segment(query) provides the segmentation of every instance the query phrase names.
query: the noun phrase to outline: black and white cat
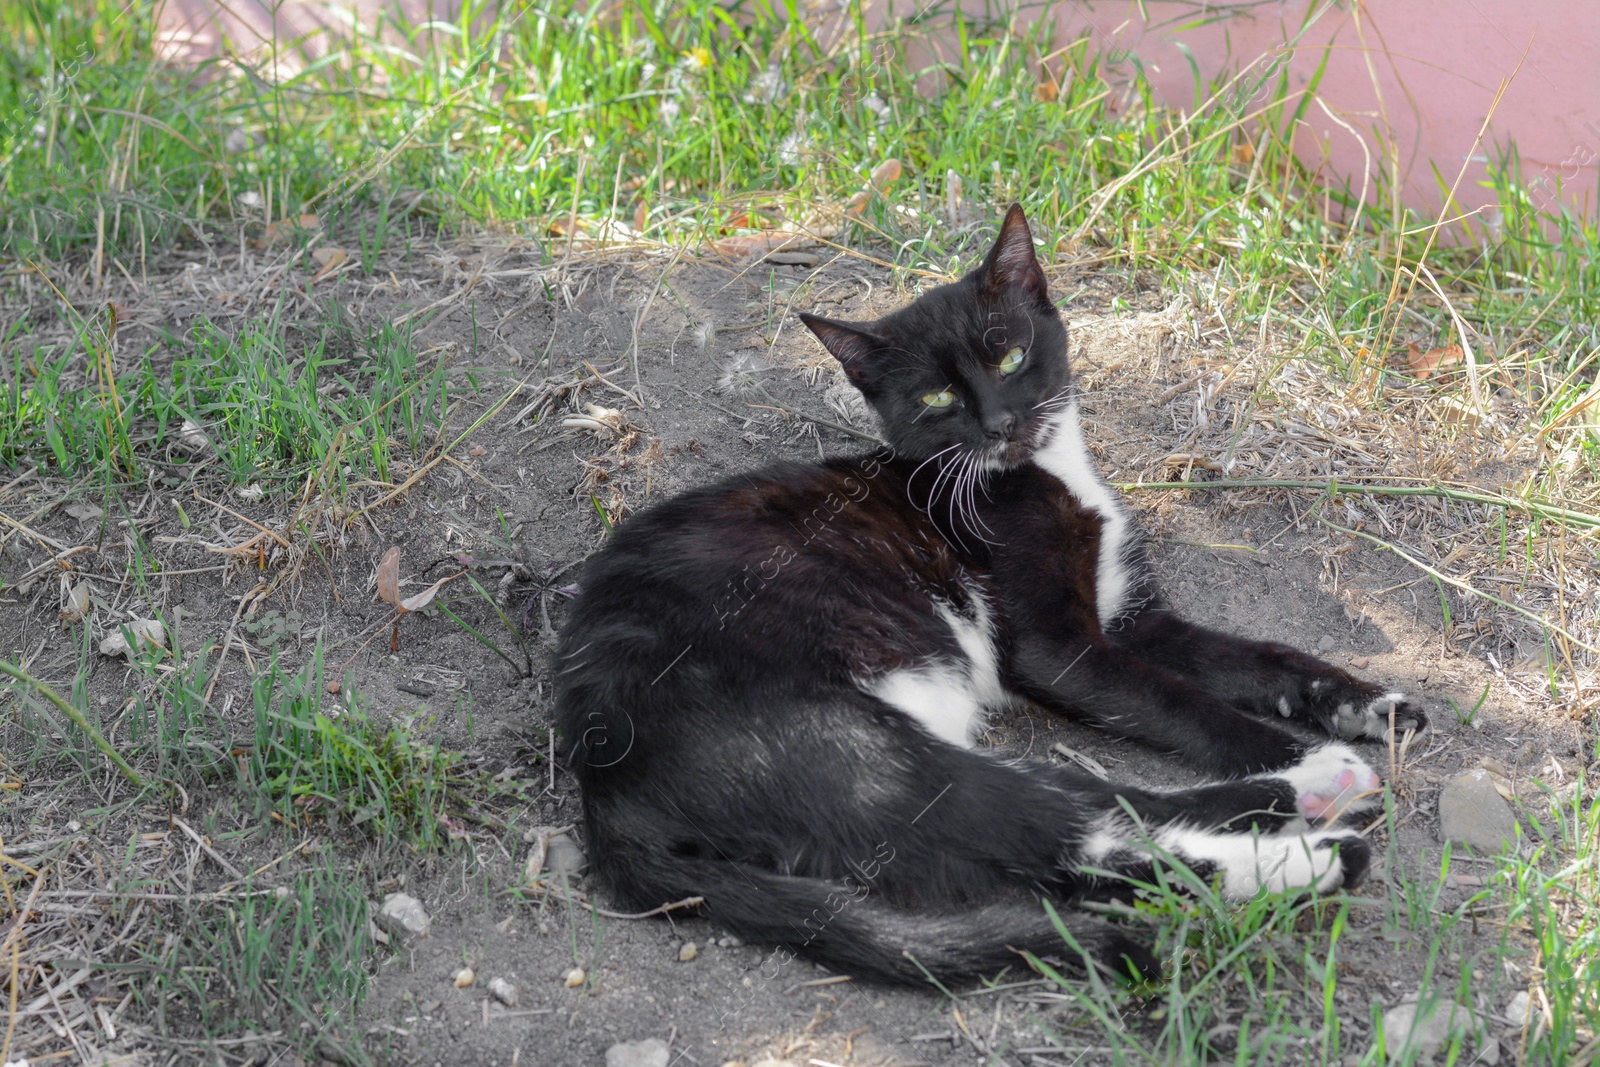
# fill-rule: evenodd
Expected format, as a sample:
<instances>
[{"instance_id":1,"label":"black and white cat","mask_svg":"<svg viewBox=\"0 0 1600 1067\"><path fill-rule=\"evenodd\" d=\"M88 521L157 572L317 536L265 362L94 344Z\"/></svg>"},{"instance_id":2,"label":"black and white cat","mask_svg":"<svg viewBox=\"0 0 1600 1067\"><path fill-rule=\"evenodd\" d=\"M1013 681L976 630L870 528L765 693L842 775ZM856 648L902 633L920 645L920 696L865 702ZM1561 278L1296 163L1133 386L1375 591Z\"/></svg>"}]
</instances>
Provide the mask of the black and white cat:
<instances>
[{"instance_id":1,"label":"black and white cat","mask_svg":"<svg viewBox=\"0 0 1600 1067\"><path fill-rule=\"evenodd\" d=\"M803 318L881 417L891 450L812 466L781 464L686 493L629 520L589 566L558 652L558 727L582 791L593 867L612 895L639 909L698 895L712 920L746 939L783 946L855 975L907 981L988 973L1017 961L1016 949L1061 955L1064 942L1038 902L1113 895L1167 854L1219 883L1228 898L1303 888L1323 892L1358 883L1369 865L1368 845L1333 817L1377 807L1381 780L1344 740L1376 739L1426 722L1406 699L1284 645L1243 640L1183 622L1162 603L1134 522L1098 475L1086 449L1068 369L1066 330L1048 292L1021 207L1012 205L995 245L978 270L873 323ZM1173 793L1111 783L1058 765L1002 761L972 743L986 712L1021 699L1148 743L1225 780ZM1068 926L1097 963L1121 974L1153 972L1151 953L1120 927L1071 912ZM1341 739L1307 743L1269 723L1273 713Z\"/></svg>"}]
</instances>

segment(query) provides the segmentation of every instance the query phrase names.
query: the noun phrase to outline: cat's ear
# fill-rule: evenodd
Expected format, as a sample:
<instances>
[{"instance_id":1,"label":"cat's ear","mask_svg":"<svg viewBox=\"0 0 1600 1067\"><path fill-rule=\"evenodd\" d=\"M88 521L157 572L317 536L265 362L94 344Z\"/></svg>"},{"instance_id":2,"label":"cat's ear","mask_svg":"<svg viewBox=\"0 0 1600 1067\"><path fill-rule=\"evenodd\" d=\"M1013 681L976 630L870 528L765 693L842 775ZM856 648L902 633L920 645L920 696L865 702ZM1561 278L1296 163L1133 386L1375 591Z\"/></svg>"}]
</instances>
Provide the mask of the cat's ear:
<instances>
[{"instance_id":1,"label":"cat's ear","mask_svg":"<svg viewBox=\"0 0 1600 1067\"><path fill-rule=\"evenodd\" d=\"M859 382L866 376L868 362L873 351L881 344L881 340L858 324L840 322L807 313L800 313L801 320L841 364L852 381Z\"/></svg>"},{"instance_id":2,"label":"cat's ear","mask_svg":"<svg viewBox=\"0 0 1600 1067\"><path fill-rule=\"evenodd\" d=\"M985 286L994 292L1015 292L1023 294L1042 304L1049 305L1047 281L1035 255L1033 241L1022 207L1019 203L1013 203L1008 211L995 244L989 253L981 269Z\"/></svg>"}]
</instances>

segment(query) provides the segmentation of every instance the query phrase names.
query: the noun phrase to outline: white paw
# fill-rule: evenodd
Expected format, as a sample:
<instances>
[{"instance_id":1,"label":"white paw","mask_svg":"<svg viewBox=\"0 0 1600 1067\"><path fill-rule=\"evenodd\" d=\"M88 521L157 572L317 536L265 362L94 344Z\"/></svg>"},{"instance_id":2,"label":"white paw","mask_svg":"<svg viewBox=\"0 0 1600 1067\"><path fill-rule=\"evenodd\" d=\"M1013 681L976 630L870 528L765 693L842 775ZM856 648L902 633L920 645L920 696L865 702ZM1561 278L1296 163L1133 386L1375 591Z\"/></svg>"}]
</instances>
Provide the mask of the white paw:
<instances>
[{"instance_id":1,"label":"white paw","mask_svg":"<svg viewBox=\"0 0 1600 1067\"><path fill-rule=\"evenodd\" d=\"M1371 852L1365 841L1355 832L1343 831L1271 837L1169 829L1158 840L1178 858L1197 870L1209 870L1220 876L1220 890L1228 900L1246 901L1262 891L1279 892L1309 888L1321 893L1357 883L1366 872Z\"/></svg>"},{"instance_id":2,"label":"white paw","mask_svg":"<svg viewBox=\"0 0 1600 1067\"><path fill-rule=\"evenodd\" d=\"M1348 813L1360 813L1378 809L1382 803L1381 778L1350 748L1341 742L1329 742L1311 751L1300 763L1267 776L1285 779L1290 783L1302 814L1308 819L1331 822Z\"/></svg>"},{"instance_id":3,"label":"white paw","mask_svg":"<svg viewBox=\"0 0 1600 1067\"><path fill-rule=\"evenodd\" d=\"M1263 890L1274 893L1310 887L1320 893L1333 891L1364 874L1369 853L1366 843L1353 831L1257 839L1255 855L1224 869L1224 893L1236 900L1248 899Z\"/></svg>"},{"instance_id":4,"label":"white paw","mask_svg":"<svg viewBox=\"0 0 1600 1067\"><path fill-rule=\"evenodd\" d=\"M1406 698L1402 692L1389 692L1378 697L1363 706L1347 703L1340 704L1333 714L1333 732L1347 739L1366 738L1389 741L1391 716L1393 716L1395 730L1402 733L1409 728L1415 728L1421 724L1406 710Z\"/></svg>"}]
</instances>

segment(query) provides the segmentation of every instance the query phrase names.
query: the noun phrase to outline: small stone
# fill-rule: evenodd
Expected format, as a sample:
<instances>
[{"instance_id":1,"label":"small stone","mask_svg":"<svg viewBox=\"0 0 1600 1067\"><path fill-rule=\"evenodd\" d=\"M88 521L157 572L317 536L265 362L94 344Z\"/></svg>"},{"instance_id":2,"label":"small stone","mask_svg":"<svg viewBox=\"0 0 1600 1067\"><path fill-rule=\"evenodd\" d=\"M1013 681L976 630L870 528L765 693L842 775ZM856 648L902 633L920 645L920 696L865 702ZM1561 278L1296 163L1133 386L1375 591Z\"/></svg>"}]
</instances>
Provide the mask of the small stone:
<instances>
[{"instance_id":1,"label":"small stone","mask_svg":"<svg viewBox=\"0 0 1600 1067\"><path fill-rule=\"evenodd\" d=\"M1333 649L1337 643L1335 638L1329 634L1325 634L1319 639L1318 646L1319 651L1327 652Z\"/></svg>"},{"instance_id":2,"label":"small stone","mask_svg":"<svg viewBox=\"0 0 1600 1067\"><path fill-rule=\"evenodd\" d=\"M100 507L86 502L67 506L65 510L68 515L82 522L91 522L100 519L104 513Z\"/></svg>"},{"instance_id":3,"label":"small stone","mask_svg":"<svg viewBox=\"0 0 1600 1067\"><path fill-rule=\"evenodd\" d=\"M683 944L680 949L678 955L679 962L688 962L693 960L697 957L698 951L696 944L692 941L688 941Z\"/></svg>"},{"instance_id":4,"label":"small stone","mask_svg":"<svg viewBox=\"0 0 1600 1067\"><path fill-rule=\"evenodd\" d=\"M582 986L586 980L586 974L582 967L575 967L564 973L564 986L567 988L576 988Z\"/></svg>"},{"instance_id":5,"label":"small stone","mask_svg":"<svg viewBox=\"0 0 1600 1067\"><path fill-rule=\"evenodd\" d=\"M388 894L375 919L376 925L402 944L429 936L431 929L431 920L419 901L409 895L399 892Z\"/></svg>"},{"instance_id":6,"label":"small stone","mask_svg":"<svg viewBox=\"0 0 1600 1067\"><path fill-rule=\"evenodd\" d=\"M454 974L453 983L456 988L466 988L472 986L475 981L475 974L471 967L463 967Z\"/></svg>"},{"instance_id":7,"label":"small stone","mask_svg":"<svg viewBox=\"0 0 1600 1067\"><path fill-rule=\"evenodd\" d=\"M519 999L519 990L517 986L504 978L495 977L490 980L487 987L491 995L498 1001L508 1007L515 1007Z\"/></svg>"},{"instance_id":8,"label":"small stone","mask_svg":"<svg viewBox=\"0 0 1600 1067\"><path fill-rule=\"evenodd\" d=\"M1349 661L1351 667L1358 670L1366 670L1370 665L1370 657L1364 656L1351 657Z\"/></svg>"},{"instance_id":9,"label":"small stone","mask_svg":"<svg viewBox=\"0 0 1600 1067\"><path fill-rule=\"evenodd\" d=\"M133 648L123 631L131 635L135 643L144 648L151 646L164 647L166 638L164 625L156 620L134 619L120 626L100 642L99 649L102 655L132 657Z\"/></svg>"},{"instance_id":10,"label":"small stone","mask_svg":"<svg viewBox=\"0 0 1600 1067\"><path fill-rule=\"evenodd\" d=\"M1478 769L1459 776L1446 783L1439 798L1440 835L1443 840L1456 842L1484 852L1495 853L1514 847L1518 838L1518 823L1510 807L1502 797L1489 770Z\"/></svg>"},{"instance_id":11,"label":"small stone","mask_svg":"<svg viewBox=\"0 0 1600 1067\"><path fill-rule=\"evenodd\" d=\"M586 866L586 858L580 847L560 828L540 826L531 830L523 836L531 846L524 868L524 884L532 885L547 873L575 876Z\"/></svg>"},{"instance_id":12,"label":"small stone","mask_svg":"<svg viewBox=\"0 0 1600 1067\"><path fill-rule=\"evenodd\" d=\"M430 1015L442 1006L442 1001L434 999L430 999L422 1002L419 1006L421 1013L425 1015Z\"/></svg>"},{"instance_id":13,"label":"small stone","mask_svg":"<svg viewBox=\"0 0 1600 1067\"><path fill-rule=\"evenodd\" d=\"M740 939L730 935L718 939L717 944L722 947L727 948L734 948L741 947L743 943Z\"/></svg>"},{"instance_id":14,"label":"small stone","mask_svg":"<svg viewBox=\"0 0 1600 1067\"><path fill-rule=\"evenodd\" d=\"M617 1043L608 1048L605 1054L605 1067L667 1067L671 1058L670 1049L667 1043L657 1038L648 1038L636 1041Z\"/></svg>"},{"instance_id":15,"label":"small stone","mask_svg":"<svg viewBox=\"0 0 1600 1067\"><path fill-rule=\"evenodd\" d=\"M586 856L576 843L566 834L557 834L547 841L546 869L554 873L575 874L581 871L587 864Z\"/></svg>"},{"instance_id":16,"label":"small stone","mask_svg":"<svg viewBox=\"0 0 1600 1067\"><path fill-rule=\"evenodd\" d=\"M1416 1052L1418 1061L1425 1061L1450 1041L1470 1035L1474 1028L1471 1010L1448 999L1436 999L1420 1005L1415 997L1410 997L1384 1012L1381 1025L1385 1048L1391 1061L1400 1061L1407 1053Z\"/></svg>"}]
</instances>

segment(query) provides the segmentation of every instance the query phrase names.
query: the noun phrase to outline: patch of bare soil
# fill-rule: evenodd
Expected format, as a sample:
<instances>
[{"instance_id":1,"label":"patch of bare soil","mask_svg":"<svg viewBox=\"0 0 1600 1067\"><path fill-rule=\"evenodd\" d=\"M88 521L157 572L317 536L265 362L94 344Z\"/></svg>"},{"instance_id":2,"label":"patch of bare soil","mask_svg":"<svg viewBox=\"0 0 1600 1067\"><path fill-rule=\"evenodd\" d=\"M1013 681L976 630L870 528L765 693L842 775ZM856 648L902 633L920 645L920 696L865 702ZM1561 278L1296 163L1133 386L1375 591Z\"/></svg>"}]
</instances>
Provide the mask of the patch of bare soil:
<instances>
[{"instance_id":1,"label":"patch of bare soil","mask_svg":"<svg viewBox=\"0 0 1600 1067\"><path fill-rule=\"evenodd\" d=\"M794 312L869 319L907 299L884 270L848 257L822 264L744 269L631 254L557 269L504 249L445 253L410 274L385 271L290 297L286 312L320 322L335 298L352 324L413 318L417 347L447 353L459 397L446 442L515 387L503 409L393 501L327 528L292 580L240 606L281 563L212 552L283 526L298 500L160 480L126 491L104 520L75 518L66 508L96 493L33 477L7 486L0 507L31 533L5 532L0 640L40 678L71 680L81 653L59 622L55 546L89 546L71 560L99 596L96 640L118 619L161 612L188 651L231 645L206 708L242 748L253 742L251 680L274 656L296 669L319 641L373 717L468 754L470 767L522 784L521 800L487 803L481 822L456 820L452 850L426 855L371 844L347 813L306 811L294 827L266 819L227 782L135 806L112 773L73 774L12 749L3 770L18 787L0 792L0 837L17 860L49 856L54 873L22 930L22 998L13 1055L93 1057L105 1049L139 1062L270 1062L285 1046L312 1047L306 1031L182 1035L138 990L143 974L120 967L153 919L112 903L115 890L145 887L151 912L212 891L284 885L311 866L345 873L373 897L402 887L432 915L431 937L377 950L355 1028L316 1048L325 1058L400 1064L600 1064L611 1044L655 1037L670 1045L675 1063L1091 1063L1097 1042L1068 997L1018 964L995 991L961 997L840 982L806 962L783 963L694 917L612 918L554 894L517 893L533 827L582 826L572 778L549 761L550 651L582 562L627 515L682 490L781 458L801 460L862 450L871 431ZM1548 699L1525 626L1452 595L1448 632L1435 585L1397 557L1318 523L1313 493L1193 489L1132 492L1171 596L1190 617L1252 636L1288 642L1422 698L1434 725L1396 758L1395 824L1370 827L1379 867L1341 940L1340 1010L1347 1050L1371 1045L1370 1010L1416 989L1428 951L1385 934L1386 880L1439 871L1436 802L1442 780L1490 760L1529 806L1545 811L1533 779L1557 782L1584 769L1579 727ZM1196 300L1091 271L1060 276L1096 447L1111 481L1149 482L1229 464L1228 474L1337 473L1409 445L1330 425L1327 409L1342 403L1314 368L1287 369L1267 351L1232 345ZM402 596L417 592L472 557L475 574L525 630L534 670L526 677L447 616L429 611L402 618L391 650L390 608L373 595L377 559L392 545L402 549ZM123 293L125 329L184 329L202 314L231 325L263 312L250 263L213 273L184 272ZM1152 753L1034 711L996 721L989 742L1005 754L1050 759L1058 743L1093 757L1115 777L1178 787L1193 778ZM1452 521L1428 502L1337 498L1322 513L1395 536ZM114 744L129 740L117 722L140 683L120 660L90 653L86 690ZM1433 969L1439 989L1476 968L1501 1000L1517 985L1494 954L1500 932L1489 927ZM517 657L511 636L480 599L457 597L454 610ZM158 553L159 572L134 582L126 526ZM1457 864L1464 876L1431 906L1446 910L1475 893L1484 864ZM244 622L300 612L270 645ZM372 488L353 491L343 516L385 496ZM486 991L496 977L517 987L514 1006ZM1489 694L1469 727L1447 701L1468 711ZM452 979L466 965L477 979L462 989ZM1130 1026L1153 1005L1129 1002ZM1135 309L1114 316L1112 296Z\"/></svg>"}]
</instances>

